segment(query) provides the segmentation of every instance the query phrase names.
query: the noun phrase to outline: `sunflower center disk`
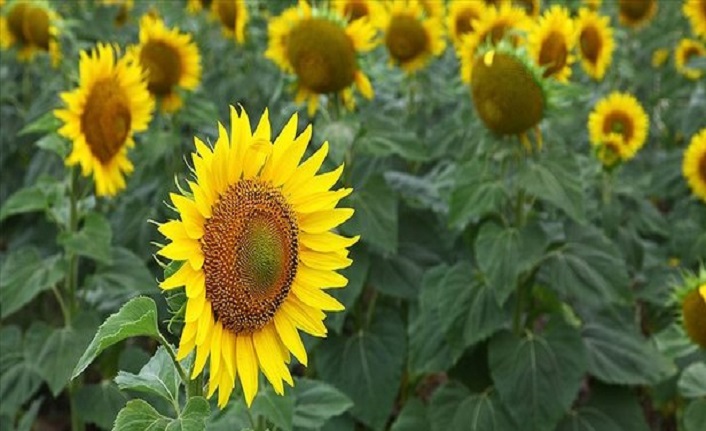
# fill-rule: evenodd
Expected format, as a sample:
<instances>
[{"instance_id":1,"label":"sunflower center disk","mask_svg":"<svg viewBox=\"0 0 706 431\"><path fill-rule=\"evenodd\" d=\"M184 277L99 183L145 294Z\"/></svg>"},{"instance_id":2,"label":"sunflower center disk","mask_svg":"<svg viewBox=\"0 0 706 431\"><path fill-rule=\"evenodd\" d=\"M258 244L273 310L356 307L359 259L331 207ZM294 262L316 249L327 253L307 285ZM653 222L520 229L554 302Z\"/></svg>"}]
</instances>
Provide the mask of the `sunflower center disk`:
<instances>
[{"instance_id":1,"label":"sunflower center disk","mask_svg":"<svg viewBox=\"0 0 706 431\"><path fill-rule=\"evenodd\" d=\"M212 216L206 223L202 246L205 258L204 267L206 282L206 297L212 304L215 317L227 328L236 333L250 333L263 327L270 321L288 294L296 274L298 262L298 227L293 211L279 190L255 180L242 180L227 189L213 208Z\"/></svg>"},{"instance_id":2,"label":"sunflower center disk","mask_svg":"<svg viewBox=\"0 0 706 431\"><path fill-rule=\"evenodd\" d=\"M7 14L8 27L11 33L19 42L23 44L28 43L23 30L25 18L25 15L30 8L27 4L23 3L19 3Z\"/></svg>"},{"instance_id":3,"label":"sunflower center disk","mask_svg":"<svg viewBox=\"0 0 706 431\"><path fill-rule=\"evenodd\" d=\"M217 14L223 26L234 31L237 17L237 11L235 3L233 0L218 0L216 6Z\"/></svg>"},{"instance_id":4,"label":"sunflower center disk","mask_svg":"<svg viewBox=\"0 0 706 431\"><path fill-rule=\"evenodd\" d=\"M579 38L581 50L583 57L594 63L597 61L602 46L600 36L597 30L593 27L586 27L581 33Z\"/></svg>"},{"instance_id":5,"label":"sunflower center disk","mask_svg":"<svg viewBox=\"0 0 706 431\"><path fill-rule=\"evenodd\" d=\"M110 79L105 79L95 83L88 96L83 114L81 118L81 128L86 138L86 142L90 149L92 154L104 164L108 163L120 150L124 146L131 127L131 115L128 100L114 80Z\"/></svg>"},{"instance_id":6,"label":"sunflower center disk","mask_svg":"<svg viewBox=\"0 0 706 431\"><path fill-rule=\"evenodd\" d=\"M181 75L181 63L177 52L172 47L161 41L150 41L142 49L140 53L140 62L148 73L148 89L151 93L159 96L163 96L171 93L173 88L178 82Z\"/></svg>"},{"instance_id":7,"label":"sunflower center disk","mask_svg":"<svg viewBox=\"0 0 706 431\"><path fill-rule=\"evenodd\" d=\"M628 18L632 21L639 21L645 18L649 13L652 6L653 0L620 0L619 4L620 8L620 14Z\"/></svg>"},{"instance_id":8,"label":"sunflower center disk","mask_svg":"<svg viewBox=\"0 0 706 431\"><path fill-rule=\"evenodd\" d=\"M511 55L496 52L491 63L487 65L482 56L478 56L474 63L471 87L473 102L480 117L489 129L501 135L519 134L540 122L543 116L544 104L543 92L541 88L525 65L518 59Z\"/></svg>"},{"instance_id":9,"label":"sunflower center disk","mask_svg":"<svg viewBox=\"0 0 706 431\"><path fill-rule=\"evenodd\" d=\"M49 50L49 45L50 35L49 31L50 23L48 14L44 9L37 7L29 7L24 15L24 33L26 38L35 45L45 50Z\"/></svg>"},{"instance_id":10,"label":"sunflower center disk","mask_svg":"<svg viewBox=\"0 0 706 431\"><path fill-rule=\"evenodd\" d=\"M473 32L472 20L478 18L473 12L469 10L465 10L458 15L455 22L456 36L464 35Z\"/></svg>"},{"instance_id":11,"label":"sunflower center disk","mask_svg":"<svg viewBox=\"0 0 706 431\"><path fill-rule=\"evenodd\" d=\"M397 61L401 63L406 63L418 57L428 49L429 41L422 25L417 19L409 16L400 15L392 17L385 39L385 43L391 56Z\"/></svg>"},{"instance_id":12,"label":"sunflower center disk","mask_svg":"<svg viewBox=\"0 0 706 431\"><path fill-rule=\"evenodd\" d=\"M369 12L367 6L363 1L357 0L349 0L344 9L344 16L348 17L352 21L368 16Z\"/></svg>"},{"instance_id":13,"label":"sunflower center disk","mask_svg":"<svg viewBox=\"0 0 706 431\"><path fill-rule=\"evenodd\" d=\"M622 112L612 112L605 118L603 132L606 133L617 133L623 136L625 142L629 141L633 136L634 132L631 119Z\"/></svg>"},{"instance_id":14,"label":"sunflower center disk","mask_svg":"<svg viewBox=\"0 0 706 431\"><path fill-rule=\"evenodd\" d=\"M293 66L301 86L315 93L322 94L339 92L352 85L357 69L357 62L353 45L343 29L335 23L326 19L312 18L300 21L290 32L287 42L286 54L289 61Z\"/></svg>"},{"instance_id":15,"label":"sunflower center disk","mask_svg":"<svg viewBox=\"0 0 706 431\"><path fill-rule=\"evenodd\" d=\"M553 75L560 71L566 64L567 56L568 55L567 48L562 35L556 32L552 32L542 44L539 56L539 62L540 66L548 66L543 75L545 77Z\"/></svg>"},{"instance_id":16,"label":"sunflower center disk","mask_svg":"<svg viewBox=\"0 0 706 431\"><path fill-rule=\"evenodd\" d=\"M706 303L700 294L698 289L694 289L685 297L682 306L683 320L685 329L690 338L702 347L706 349Z\"/></svg>"},{"instance_id":17,"label":"sunflower center disk","mask_svg":"<svg viewBox=\"0 0 706 431\"><path fill-rule=\"evenodd\" d=\"M702 154L698 164L698 174L703 182L706 183L706 152Z\"/></svg>"}]
</instances>

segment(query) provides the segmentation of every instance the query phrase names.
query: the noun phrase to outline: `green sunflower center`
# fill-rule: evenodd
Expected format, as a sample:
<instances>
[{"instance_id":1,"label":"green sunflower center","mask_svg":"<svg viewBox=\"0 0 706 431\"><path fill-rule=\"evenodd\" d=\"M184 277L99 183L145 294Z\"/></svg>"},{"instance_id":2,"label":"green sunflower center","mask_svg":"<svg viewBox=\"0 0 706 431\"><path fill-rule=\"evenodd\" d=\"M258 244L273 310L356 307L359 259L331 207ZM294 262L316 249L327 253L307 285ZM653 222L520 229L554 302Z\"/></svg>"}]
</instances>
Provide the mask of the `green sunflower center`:
<instances>
[{"instance_id":1,"label":"green sunflower center","mask_svg":"<svg viewBox=\"0 0 706 431\"><path fill-rule=\"evenodd\" d=\"M473 32L472 20L479 18L472 9L467 9L460 12L457 16L455 22L455 33L457 37L463 35Z\"/></svg>"},{"instance_id":2,"label":"green sunflower center","mask_svg":"<svg viewBox=\"0 0 706 431\"><path fill-rule=\"evenodd\" d=\"M693 289L684 299L682 305L683 325L690 339L703 348L706 348L706 303L697 289Z\"/></svg>"},{"instance_id":3,"label":"green sunflower center","mask_svg":"<svg viewBox=\"0 0 706 431\"><path fill-rule=\"evenodd\" d=\"M603 133L616 133L622 135L626 142L630 141L634 134L634 127L632 118L622 111L615 111L608 114L604 120L603 129Z\"/></svg>"},{"instance_id":4,"label":"green sunflower center","mask_svg":"<svg viewBox=\"0 0 706 431\"><path fill-rule=\"evenodd\" d=\"M92 154L104 165L110 162L117 153L122 149L125 144L131 128L131 113L128 99L116 81L112 79L105 79L95 83L88 96L81 119L81 129Z\"/></svg>"},{"instance_id":5,"label":"green sunflower center","mask_svg":"<svg viewBox=\"0 0 706 431\"><path fill-rule=\"evenodd\" d=\"M654 0L619 0L619 7L621 16L622 16L631 22L639 22L647 18L650 13L653 6Z\"/></svg>"},{"instance_id":6,"label":"green sunflower center","mask_svg":"<svg viewBox=\"0 0 706 431\"><path fill-rule=\"evenodd\" d=\"M543 42L540 50L539 59L539 64L542 66L548 66L544 73L544 78L555 74L561 70L566 64L568 52L566 42L562 34L557 32L551 32Z\"/></svg>"},{"instance_id":7,"label":"green sunflower center","mask_svg":"<svg viewBox=\"0 0 706 431\"><path fill-rule=\"evenodd\" d=\"M592 26L587 26L581 31L579 39L581 52L583 57L592 63L596 62L601 51L602 47L602 40L600 34L596 28Z\"/></svg>"},{"instance_id":8,"label":"green sunflower center","mask_svg":"<svg viewBox=\"0 0 706 431\"><path fill-rule=\"evenodd\" d=\"M237 10L236 5L234 0L217 0L216 7L216 11L220 21L223 26L233 31L235 28L237 18Z\"/></svg>"},{"instance_id":9,"label":"green sunflower center","mask_svg":"<svg viewBox=\"0 0 706 431\"><path fill-rule=\"evenodd\" d=\"M501 135L520 134L539 123L543 117L544 107L543 90L526 65L514 55L496 52L488 62L488 55L477 57L474 63L471 84L472 97L476 110L486 126L492 131Z\"/></svg>"},{"instance_id":10,"label":"green sunflower center","mask_svg":"<svg viewBox=\"0 0 706 431\"><path fill-rule=\"evenodd\" d=\"M268 323L287 296L296 274L298 263L298 228L294 212L279 190L255 180L242 180L227 189L213 207L212 216L205 224L205 232L201 242L205 258L204 269L206 280L206 297L211 302L215 316L225 327L236 333L248 333L258 330Z\"/></svg>"},{"instance_id":11,"label":"green sunflower center","mask_svg":"<svg viewBox=\"0 0 706 431\"><path fill-rule=\"evenodd\" d=\"M369 12L367 4L363 1L359 0L349 0L346 4L344 8L344 16L347 17L351 21L352 21L368 16L370 12Z\"/></svg>"},{"instance_id":12,"label":"green sunflower center","mask_svg":"<svg viewBox=\"0 0 706 431\"><path fill-rule=\"evenodd\" d=\"M48 13L43 9L39 7L29 7L24 15L24 33L27 39L35 45L45 50L49 50L50 31L49 33L50 22Z\"/></svg>"},{"instance_id":13,"label":"green sunflower center","mask_svg":"<svg viewBox=\"0 0 706 431\"><path fill-rule=\"evenodd\" d=\"M287 40L286 54L289 61L292 65L299 80L299 85L315 93L322 94L339 92L350 86L354 82L355 74L357 70L357 61L354 47L351 41L341 26L327 19L319 18L302 19L291 31Z\"/></svg>"},{"instance_id":14,"label":"green sunflower center","mask_svg":"<svg viewBox=\"0 0 706 431\"><path fill-rule=\"evenodd\" d=\"M419 57L424 53L428 51L430 43L425 30L421 22L413 17L402 15L397 15L392 18L385 36L385 43L392 58L401 63L406 63Z\"/></svg>"},{"instance_id":15,"label":"green sunflower center","mask_svg":"<svg viewBox=\"0 0 706 431\"><path fill-rule=\"evenodd\" d=\"M179 55L175 48L162 41L148 41L142 48L140 52L140 63L146 70L148 74L148 88L151 93L159 96L163 96L172 92L173 88L178 82L181 75L181 63Z\"/></svg>"},{"instance_id":16,"label":"green sunflower center","mask_svg":"<svg viewBox=\"0 0 706 431\"><path fill-rule=\"evenodd\" d=\"M10 11L7 16L8 28L10 32L19 42L23 44L27 42L24 31L23 31L25 19L25 15L30 8L26 3L17 3Z\"/></svg>"}]
</instances>

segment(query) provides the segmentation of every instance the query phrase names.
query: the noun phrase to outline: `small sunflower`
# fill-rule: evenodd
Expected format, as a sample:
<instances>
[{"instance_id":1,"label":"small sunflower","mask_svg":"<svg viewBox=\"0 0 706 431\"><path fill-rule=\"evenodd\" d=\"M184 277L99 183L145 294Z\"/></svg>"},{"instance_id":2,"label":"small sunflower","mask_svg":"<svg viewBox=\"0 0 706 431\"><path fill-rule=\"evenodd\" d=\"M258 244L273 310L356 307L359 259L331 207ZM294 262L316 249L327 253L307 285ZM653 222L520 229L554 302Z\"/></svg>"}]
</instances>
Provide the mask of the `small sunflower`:
<instances>
[{"instance_id":1,"label":"small sunflower","mask_svg":"<svg viewBox=\"0 0 706 431\"><path fill-rule=\"evenodd\" d=\"M682 283L674 286L673 299L679 308L679 315L678 319L682 325L687 335L692 342L706 350L706 269L702 266L697 274L686 271L682 276Z\"/></svg>"},{"instance_id":2,"label":"small sunflower","mask_svg":"<svg viewBox=\"0 0 706 431\"><path fill-rule=\"evenodd\" d=\"M301 1L298 6L285 10L281 15L270 22L268 30L269 42L265 56L273 61L285 72L296 74L298 88L295 100L299 102L307 101L309 115L313 116L318 108L319 96L323 94L333 94L341 96L346 106L351 110L354 102L352 88L353 83L365 98L370 99L374 96L373 88L368 78L359 67L358 54L371 50L374 46L375 29L367 19L360 19L347 23L338 15L322 13L311 8L305 1Z\"/></svg>"},{"instance_id":3,"label":"small sunflower","mask_svg":"<svg viewBox=\"0 0 706 431\"><path fill-rule=\"evenodd\" d=\"M634 157L637 152L645 143L647 136L649 124L648 116L636 98L630 94L614 92L598 102L589 116L588 125L591 144L599 148L609 145L611 150L616 151L621 160L626 161ZM616 143L615 134L620 135L621 139Z\"/></svg>"},{"instance_id":4,"label":"small sunflower","mask_svg":"<svg viewBox=\"0 0 706 431\"><path fill-rule=\"evenodd\" d=\"M621 24L631 28L639 28L650 22L655 15L658 7L657 0L619 0L619 20Z\"/></svg>"},{"instance_id":5,"label":"small sunflower","mask_svg":"<svg viewBox=\"0 0 706 431\"><path fill-rule=\"evenodd\" d=\"M611 62L615 45L612 28L610 26L609 18L585 8L580 8L578 17L575 22L578 48L582 67L587 74L595 80L602 80Z\"/></svg>"},{"instance_id":6,"label":"small sunflower","mask_svg":"<svg viewBox=\"0 0 706 431\"><path fill-rule=\"evenodd\" d=\"M211 7L213 0L187 0L187 11L192 14L196 14Z\"/></svg>"},{"instance_id":7,"label":"small sunflower","mask_svg":"<svg viewBox=\"0 0 706 431\"><path fill-rule=\"evenodd\" d=\"M683 7L683 13L689 20L694 34L703 38L706 38L706 0L685 0Z\"/></svg>"},{"instance_id":8,"label":"small sunflower","mask_svg":"<svg viewBox=\"0 0 706 431\"><path fill-rule=\"evenodd\" d=\"M215 16L217 16L222 25L223 33L228 37L234 38L237 43L243 43L245 39L245 27L249 19L248 13L245 0L213 0L212 7Z\"/></svg>"},{"instance_id":9,"label":"small sunflower","mask_svg":"<svg viewBox=\"0 0 706 431\"><path fill-rule=\"evenodd\" d=\"M231 134L219 123L219 136L212 149L196 138L196 152L192 154L194 179L188 182L192 193L172 194L171 200L180 218L160 225L159 230L170 242L156 253L183 265L159 285L164 290L185 286L187 299L184 326L178 351L179 360L196 350L192 379L202 373L206 362L210 358L209 398L219 389L218 406L224 407L234 387L236 378L240 379L246 402L249 406L258 391L258 376L260 369L278 394L283 394L283 382L294 385L288 366L291 352L302 364L307 365L307 355L298 330L320 337L326 336L325 311L343 310L343 305L326 293L324 289L345 287L348 280L336 271L352 264L347 250L359 237L347 238L330 231L352 216L352 208L335 208L340 200L351 193L352 189L330 190L342 173L343 165L330 172L316 175L329 150L327 142L306 161L299 164L312 135L311 125L296 137L298 119L295 113L272 143L267 110L263 114L255 131L251 131L249 119L244 109L239 114L231 107Z\"/></svg>"},{"instance_id":10,"label":"small sunflower","mask_svg":"<svg viewBox=\"0 0 706 431\"><path fill-rule=\"evenodd\" d=\"M486 42L496 45L504 38L509 37L513 45L520 46L523 40L519 35L511 33L526 32L531 28L532 21L522 8L513 7L508 3L502 2L499 8L493 7L486 7L480 18L472 22L475 30L470 34L465 36L461 48L458 52L461 63L461 78L464 83L471 83L472 68L476 60L478 49Z\"/></svg>"},{"instance_id":11,"label":"small sunflower","mask_svg":"<svg viewBox=\"0 0 706 431\"><path fill-rule=\"evenodd\" d=\"M408 73L412 73L424 67L433 57L441 54L445 48L445 43L441 18L437 16L427 16L420 3L414 0L394 0L389 3L381 28L384 34L384 41L391 63L399 66Z\"/></svg>"},{"instance_id":12,"label":"small sunflower","mask_svg":"<svg viewBox=\"0 0 706 431\"><path fill-rule=\"evenodd\" d=\"M682 172L694 194L706 202L706 127L694 135L685 153L682 168Z\"/></svg>"},{"instance_id":13,"label":"small sunflower","mask_svg":"<svg viewBox=\"0 0 706 431\"><path fill-rule=\"evenodd\" d=\"M160 18L147 14L140 19L139 44L130 48L130 54L136 58L147 72L148 88L151 94L160 101L161 111L166 112L175 112L182 106L182 100L176 89L193 90L198 86L201 78L201 60L197 45L193 42L190 34L180 32L178 28L168 29Z\"/></svg>"},{"instance_id":14,"label":"small sunflower","mask_svg":"<svg viewBox=\"0 0 706 431\"><path fill-rule=\"evenodd\" d=\"M681 39L675 51L675 65L678 72L691 80L699 80L703 75L703 69L692 68L688 66L689 61L693 60L700 57L706 57L706 46L700 41L693 39Z\"/></svg>"},{"instance_id":15,"label":"small sunflower","mask_svg":"<svg viewBox=\"0 0 706 431\"><path fill-rule=\"evenodd\" d=\"M372 24L377 21L384 12L382 4L377 0L331 0L331 4L334 10L348 21L354 21L363 18L368 18Z\"/></svg>"},{"instance_id":16,"label":"small sunflower","mask_svg":"<svg viewBox=\"0 0 706 431\"><path fill-rule=\"evenodd\" d=\"M154 104L147 89L142 68L135 62L126 57L116 60L114 49L110 45L100 44L91 53L81 52L79 66L80 83L78 89L60 94L67 107L55 111L55 116L64 122L58 133L74 142L72 150L66 160L67 165L80 164L84 177L93 174L97 196L113 196L125 187L124 174L132 172L133 166L127 157L127 150L134 146L133 133L146 130L151 120Z\"/></svg>"},{"instance_id":17,"label":"small sunflower","mask_svg":"<svg viewBox=\"0 0 706 431\"><path fill-rule=\"evenodd\" d=\"M115 6L117 10L115 17L114 22L117 27L123 26L128 20L130 13L134 7L134 0L102 0L101 3L106 6Z\"/></svg>"},{"instance_id":18,"label":"small sunflower","mask_svg":"<svg viewBox=\"0 0 706 431\"><path fill-rule=\"evenodd\" d=\"M528 58L524 58L519 50L501 45L496 49L494 48L477 57L473 67L474 71L471 83L472 100L477 113L488 129L500 135L521 135L539 123L545 115L547 98L540 70Z\"/></svg>"},{"instance_id":19,"label":"small sunflower","mask_svg":"<svg viewBox=\"0 0 706 431\"><path fill-rule=\"evenodd\" d=\"M666 48L659 48L654 51L651 60L651 64L653 68L659 68L663 66L667 61L669 57L669 50Z\"/></svg>"},{"instance_id":20,"label":"small sunflower","mask_svg":"<svg viewBox=\"0 0 706 431\"><path fill-rule=\"evenodd\" d=\"M455 0L449 3L449 9L446 24L447 31L457 49L462 46L463 38L474 31L473 21L479 19L485 8L485 4L479 1Z\"/></svg>"},{"instance_id":21,"label":"small sunflower","mask_svg":"<svg viewBox=\"0 0 706 431\"><path fill-rule=\"evenodd\" d=\"M567 9L561 6L555 5L544 13L537 24L528 36L528 45L531 56L539 66L545 67L544 77L551 76L561 82L567 82L571 74L571 65L575 60L571 53L576 41L574 26Z\"/></svg>"},{"instance_id":22,"label":"small sunflower","mask_svg":"<svg viewBox=\"0 0 706 431\"><path fill-rule=\"evenodd\" d=\"M512 0L513 5L524 9L528 16L533 17L538 17L540 13L541 7L541 0Z\"/></svg>"},{"instance_id":23,"label":"small sunflower","mask_svg":"<svg viewBox=\"0 0 706 431\"><path fill-rule=\"evenodd\" d=\"M61 53L58 41L60 20L59 16L45 1L29 1L21 0L10 4L9 9L6 14L0 17L0 47L5 50L17 44L18 50L17 58L24 62L31 61L39 51L49 53L53 67L57 67L61 59Z\"/></svg>"}]
</instances>

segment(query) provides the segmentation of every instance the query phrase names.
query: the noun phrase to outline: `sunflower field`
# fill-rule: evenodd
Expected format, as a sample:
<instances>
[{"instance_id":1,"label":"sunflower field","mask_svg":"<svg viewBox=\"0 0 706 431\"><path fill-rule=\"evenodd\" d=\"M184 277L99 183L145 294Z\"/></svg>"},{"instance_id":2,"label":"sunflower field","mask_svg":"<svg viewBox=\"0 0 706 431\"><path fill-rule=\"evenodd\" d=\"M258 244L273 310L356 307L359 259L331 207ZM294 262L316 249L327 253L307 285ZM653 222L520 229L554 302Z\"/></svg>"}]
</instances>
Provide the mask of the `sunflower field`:
<instances>
[{"instance_id":1,"label":"sunflower field","mask_svg":"<svg viewBox=\"0 0 706 431\"><path fill-rule=\"evenodd\" d=\"M0 0L0 430L237 431L706 431L706 0Z\"/></svg>"}]
</instances>

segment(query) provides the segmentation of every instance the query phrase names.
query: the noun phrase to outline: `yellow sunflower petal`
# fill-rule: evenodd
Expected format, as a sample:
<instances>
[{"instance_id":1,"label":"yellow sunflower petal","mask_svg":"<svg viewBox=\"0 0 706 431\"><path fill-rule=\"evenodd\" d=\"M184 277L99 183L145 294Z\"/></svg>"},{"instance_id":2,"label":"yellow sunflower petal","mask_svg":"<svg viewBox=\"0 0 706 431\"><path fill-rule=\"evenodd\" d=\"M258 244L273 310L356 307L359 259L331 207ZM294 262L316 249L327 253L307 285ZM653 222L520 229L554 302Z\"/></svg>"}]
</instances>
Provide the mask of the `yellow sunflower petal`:
<instances>
[{"instance_id":1,"label":"yellow sunflower petal","mask_svg":"<svg viewBox=\"0 0 706 431\"><path fill-rule=\"evenodd\" d=\"M354 214L354 210L351 208L336 208L336 209L320 211L302 215L299 220L301 230L312 234L321 233L332 229L346 221Z\"/></svg>"},{"instance_id":2,"label":"yellow sunflower petal","mask_svg":"<svg viewBox=\"0 0 706 431\"><path fill-rule=\"evenodd\" d=\"M345 309L344 305L334 298L321 290L317 288L311 287L305 284L295 282L292 286L292 292L305 304L326 311L340 311Z\"/></svg>"},{"instance_id":3,"label":"yellow sunflower petal","mask_svg":"<svg viewBox=\"0 0 706 431\"><path fill-rule=\"evenodd\" d=\"M282 362L282 359L279 354L279 349L274 331L271 325L267 325L260 330L253 333L252 337L253 343L261 369L274 388L276 393L282 395L284 390L281 377L279 374L279 367Z\"/></svg>"},{"instance_id":4,"label":"yellow sunflower petal","mask_svg":"<svg viewBox=\"0 0 706 431\"><path fill-rule=\"evenodd\" d=\"M280 339L287 349L292 352L299 362L306 366L308 362L307 353L295 326L284 313L275 313L274 319L275 326Z\"/></svg>"},{"instance_id":5,"label":"yellow sunflower petal","mask_svg":"<svg viewBox=\"0 0 706 431\"><path fill-rule=\"evenodd\" d=\"M298 266L297 276L297 280L302 283L323 288L336 288L345 287L348 282L347 278L342 275L335 272L315 269L309 267L305 265Z\"/></svg>"},{"instance_id":6,"label":"yellow sunflower petal","mask_svg":"<svg viewBox=\"0 0 706 431\"><path fill-rule=\"evenodd\" d=\"M323 337L327 334L327 330L322 321L321 313L315 309L302 303L294 297L289 296L283 303L280 310L293 322L295 326L314 336Z\"/></svg>"},{"instance_id":7,"label":"yellow sunflower petal","mask_svg":"<svg viewBox=\"0 0 706 431\"><path fill-rule=\"evenodd\" d=\"M322 270L336 270L346 268L352 264L352 260L345 256L332 252L323 253L302 248L300 252L299 256L302 263L310 268Z\"/></svg>"},{"instance_id":8,"label":"yellow sunflower petal","mask_svg":"<svg viewBox=\"0 0 706 431\"><path fill-rule=\"evenodd\" d=\"M248 334L236 336L236 357L237 371L242 385L246 403L249 407L252 403L258 388L258 370L257 359L252 340L252 336Z\"/></svg>"},{"instance_id":9,"label":"yellow sunflower petal","mask_svg":"<svg viewBox=\"0 0 706 431\"><path fill-rule=\"evenodd\" d=\"M324 232L316 234L312 234L305 232L300 232L299 239L302 244L309 249L321 252L327 252L345 249L355 244L360 238L360 236L349 238L344 237L332 232Z\"/></svg>"}]
</instances>

